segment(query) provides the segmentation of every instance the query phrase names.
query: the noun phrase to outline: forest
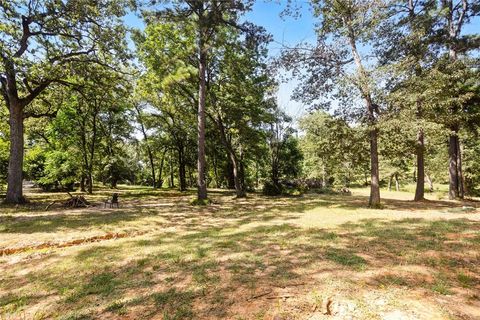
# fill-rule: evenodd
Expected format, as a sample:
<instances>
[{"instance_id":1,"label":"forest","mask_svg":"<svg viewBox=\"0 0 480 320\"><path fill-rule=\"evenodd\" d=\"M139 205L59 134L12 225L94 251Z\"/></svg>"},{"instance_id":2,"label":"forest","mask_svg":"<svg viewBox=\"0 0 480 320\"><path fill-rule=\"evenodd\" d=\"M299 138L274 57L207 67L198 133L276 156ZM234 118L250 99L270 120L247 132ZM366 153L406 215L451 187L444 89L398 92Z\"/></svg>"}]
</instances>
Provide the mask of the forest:
<instances>
[{"instance_id":1,"label":"forest","mask_svg":"<svg viewBox=\"0 0 480 320\"><path fill-rule=\"evenodd\" d=\"M0 0L0 253L0 319L478 319L480 315L480 55L480 0ZM305 27L312 36L302 37Z\"/></svg>"}]
</instances>

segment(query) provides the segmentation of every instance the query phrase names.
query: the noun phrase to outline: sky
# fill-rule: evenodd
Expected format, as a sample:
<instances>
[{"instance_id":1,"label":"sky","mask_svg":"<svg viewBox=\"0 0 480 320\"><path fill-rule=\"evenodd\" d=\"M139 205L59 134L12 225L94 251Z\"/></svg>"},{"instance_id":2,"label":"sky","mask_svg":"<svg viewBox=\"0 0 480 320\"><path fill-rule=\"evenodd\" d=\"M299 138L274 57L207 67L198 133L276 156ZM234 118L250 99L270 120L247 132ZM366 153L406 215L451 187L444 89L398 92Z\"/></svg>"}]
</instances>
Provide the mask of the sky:
<instances>
[{"instance_id":1,"label":"sky","mask_svg":"<svg viewBox=\"0 0 480 320\"><path fill-rule=\"evenodd\" d=\"M272 35L274 40L269 47L270 56L274 57L279 54L282 44L292 46L300 42L315 42L315 37L314 28L315 20L309 6L308 1L299 0L295 1L299 7L299 13L298 17L282 17L281 14L286 4L286 0L257 0L254 5L252 11L246 14L245 20L249 21L264 27ZM285 83L281 83L277 95L278 105L283 109L295 120L302 116L307 111L308 106L291 99L291 95L298 82L293 79ZM125 21L128 26L142 29L144 26L143 21L133 14L130 14L125 17ZM479 17L464 27L464 33L479 33L480 29L480 18Z\"/></svg>"},{"instance_id":2,"label":"sky","mask_svg":"<svg viewBox=\"0 0 480 320\"><path fill-rule=\"evenodd\" d=\"M279 54L282 44L289 45L293 45L302 41L315 41L314 24L314 18L308 7L308 3L303 1L298 1L301 5L299 17L295 18L291 17L280 17L286 3L281 0L263 1L260 0L255 3L252 10L246 14L245 19L246 20L264 27L273 37L274 41L270 44L269 49L270 56L274 57ZM297 81L288 81L290 82L280 84L277 95L278 105L296 120L304 113L307 107L301 103L294 101L290 98L292 92L297 85ZM144 23L135 14L131 13L125 17L125 23L130 27L134 27L140 29L144 29Z\"/></svg>"}]
</instances>

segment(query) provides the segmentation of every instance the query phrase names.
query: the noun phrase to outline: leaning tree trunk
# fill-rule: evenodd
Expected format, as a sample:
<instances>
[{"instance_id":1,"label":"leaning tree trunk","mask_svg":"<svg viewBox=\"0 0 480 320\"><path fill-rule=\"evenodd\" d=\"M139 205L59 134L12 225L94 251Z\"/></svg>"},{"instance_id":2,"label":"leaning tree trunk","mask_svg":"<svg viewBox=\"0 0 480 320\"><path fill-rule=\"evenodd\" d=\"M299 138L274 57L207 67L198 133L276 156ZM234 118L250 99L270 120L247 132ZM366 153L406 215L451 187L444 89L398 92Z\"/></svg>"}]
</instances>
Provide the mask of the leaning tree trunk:
<instances>
[{"instance_id":1,"label":"leaning tree trunk","mask_svg":"<svg viewBox=\"0 0 480 320\"><path fill-rule=\"evenodd\" d=\"M364 67L356 45L356 34L351 24L349 24L348 33L348 37L350 44L352 54L357 70L359 77L359 83L357 84L359 89L362 94L366 104L368 117L370 127L370 146L371 182L370 189L369 206L374 207L380 206L379 166L378 145L378 129L374 126L376 122L375 117L375 107L372 101L371 90L368 81L368 75Z\"/></svg>"},{"instance_id":2,"label":"leaning tree trunk","mask_svg":"<svg viewBox=\"0 0 480 320\"><path fill-rule=\"evenodd\" d=\"M199 88L198 111L198 156L197 167L198 171L197 184L198 185L197 196L198 200L206 200L208 196L207 194L206 175L205 137L206 115L206 75L207 53L204 41L204 28L200 25L198 39L199 61Z\"/></svg>"},{"instance_id":3,"label":"leaning tree trunk","mask_svg":"<svg viewBox=\"0 0 480 320\"><path fill-rule=\"evenodd\" d=\"M235 189L235 185L233 169L233 165L230 160L229 162L228 160L227 165L226 171L227 175L227 188L231 190L234 189Z\"/></svg>"},{"instance_id":4,"label":"leaning tree trunk","mask_svg":"<svg viewBox=\"0 0 480 320\"><path fill-rule=\"evenodd\" d=\"M10 104L10 113L9 117L10 133L10 153L8 169L7 190L5 202L15 204L24 203L26 200L23 195L22 183L23 179L24 142L24 134L23 111L22 106L15 104Z\"/></svg>"},{"instance_id":5,"label":"leaning tree trunk","mask_svg":"<svg viewBox=\"0 0 480 320\"><path fill-rule=\"evenodd\" d=\"M229 155L233 166L233 172L234 184L237 198L241 198L246 196L246 194L242 186L240 174L240 169L237 158L236 157L233 153L229 151Z\"/></svg>"},{"instance_id":6,"label":"leaning tree trunk","mask_svg":"<svg viewBox=\"0 0 480 320\"><path fill-rule=\"evenodd\" d=\"M416 189L415 194L414 201L419 201L424 200L424 185L425 181L424 160L424 152L425 148L424 143L424 134L423 129L419 129L417 137L417 146L416 150L417 156L417 176Z\"/></svg>"}]
</instances>

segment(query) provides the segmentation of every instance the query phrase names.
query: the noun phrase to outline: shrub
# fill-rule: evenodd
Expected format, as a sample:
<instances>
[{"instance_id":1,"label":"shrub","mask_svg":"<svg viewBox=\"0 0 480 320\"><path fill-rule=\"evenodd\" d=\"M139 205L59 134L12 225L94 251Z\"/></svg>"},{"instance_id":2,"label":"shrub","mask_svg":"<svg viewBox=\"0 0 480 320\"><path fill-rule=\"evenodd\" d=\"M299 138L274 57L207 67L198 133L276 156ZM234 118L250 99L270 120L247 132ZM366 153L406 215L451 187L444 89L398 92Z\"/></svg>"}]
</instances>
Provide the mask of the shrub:
<instances>
[{"instance_id":1,"label":"shrub","mask_svg":"<svg viewBox=\"0 0 480 320\"><path fill-rule=\"evenodd\" d=\"M283 188L281 184L280 183L276 184L270 181L265 181L262 191L263 194L269 196L274 196L281 195L283 191Z\"/></svg>"}]
</instances>

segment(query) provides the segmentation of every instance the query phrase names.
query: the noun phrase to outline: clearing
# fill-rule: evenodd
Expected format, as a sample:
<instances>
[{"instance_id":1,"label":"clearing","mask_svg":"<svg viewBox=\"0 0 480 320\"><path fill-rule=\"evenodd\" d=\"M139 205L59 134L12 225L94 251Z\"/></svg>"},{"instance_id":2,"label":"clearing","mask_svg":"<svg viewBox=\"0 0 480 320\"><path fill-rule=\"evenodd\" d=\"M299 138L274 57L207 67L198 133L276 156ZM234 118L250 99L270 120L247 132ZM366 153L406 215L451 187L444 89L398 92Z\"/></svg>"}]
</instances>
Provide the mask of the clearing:
<instances>
[{"instance_id":1,"label":"clearing","mask_svg":"<svg viewBox=\"0 0 480 320\"><path fill-rule=\"evenodd\" d=\"M82 209L45 208L48 203L66 195L41 193L27 194L33 204L20 207L0 207L0 307L0 319L302 319L480 319L480 216L477 202L463 203L436 199L438 195L430 194L431 200L420 203L408 201L412 193L383 191L383 210L367 209L368 189L354 189L352 195L308 194L301 197L266 197L251 193L247 199L234 199L231 192L213 190L210 194L215 203L206 207L190 206L194 191L185 193L124 186L114 192L120 192L120 209L104 209L102 201L113 191L100 190L93 196L87 196L96 206Z\"/></svg>"}]
</instances>

